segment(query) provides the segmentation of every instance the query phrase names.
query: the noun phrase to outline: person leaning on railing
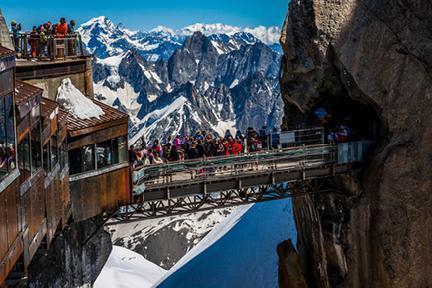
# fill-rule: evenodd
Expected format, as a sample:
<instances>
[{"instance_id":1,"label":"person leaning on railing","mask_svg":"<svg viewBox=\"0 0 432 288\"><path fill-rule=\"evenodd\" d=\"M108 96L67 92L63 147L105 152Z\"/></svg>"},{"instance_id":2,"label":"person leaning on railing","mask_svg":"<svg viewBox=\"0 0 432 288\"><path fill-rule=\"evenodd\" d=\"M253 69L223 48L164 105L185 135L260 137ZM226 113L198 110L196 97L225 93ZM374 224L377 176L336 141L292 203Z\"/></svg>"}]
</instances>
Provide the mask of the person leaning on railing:
<instances>
[{"instance_id":1,"label":"person leaning on railing","mask_svg":"<svg viewBox=\"0 0 432 288\"><path fill-rule=\"evenodd\" d=\"M31 57L34 58L38 57L39 53L39 38L39 34L36 26L33 26L32 31L30 34L29 43L31 47Z\"/></svg>"},{"instance_id":2,"label":"person leaning on railing","mask_svg":"<svg viewBox=\"0 0 432 288\"><path fill-rule=\"evenodd\" d=\"M56 37L61 38L63 38L67 36L68 32L68 26L66 22L65 18L62 17L60 20L60 21L56 26Z\"/></svg>"},{"instance_id":3,"label":"person leaning on railing","mask_svg":"<svg viewBox=\"0 0 432 288\"><path fill-rule=\"evenodd\" d=\"M48 36L44 25L43 24L40 28L39 35L39 53L40 57L47 57L48 55L47 44L48 46Z\"/></svg>"},{"instance_id":4,"label":"person leaning on railing","mask_svg":"<svg viewBox=\"0 0 432 288\"><path fill-rule=\"evenodd\" d=\"M20 38L21 24L17 23L14 19L12 22L11 20L11 30L12 36L14 43L15 50L16 52L20 52Z\"/></svg>"}]
</instances>

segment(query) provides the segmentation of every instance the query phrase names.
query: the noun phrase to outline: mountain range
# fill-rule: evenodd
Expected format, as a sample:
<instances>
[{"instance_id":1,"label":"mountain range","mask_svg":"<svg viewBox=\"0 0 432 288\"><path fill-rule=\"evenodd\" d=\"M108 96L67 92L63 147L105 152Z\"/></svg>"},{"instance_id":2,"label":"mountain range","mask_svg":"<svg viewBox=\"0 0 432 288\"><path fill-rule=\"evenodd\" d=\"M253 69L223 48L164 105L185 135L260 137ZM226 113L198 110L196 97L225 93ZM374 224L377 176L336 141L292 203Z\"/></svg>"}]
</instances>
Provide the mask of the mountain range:
<instances>
[{"instance_id":1,"label":"mountain range","mask_svg":"<svg viewBox=\"0 0 432 288\"><path fill-rule=\"evenodd\" d=\"M85 48L95 56L93 71L96 98L130 114L130 139L132 143L142 136L148 141L199 129L205 129L223 135L227 128L234 132L238 129L243 130L250 126L258 129L262 126L276 127L280 125L283 108L278 81L280 60L279 29L275 27L242 28L220 24L196 24L177 30L161 26L149 31L130 31L122 25L116 25L106 17L97 17L81 25L79 29Z\"/></svg>"}]
</instances>

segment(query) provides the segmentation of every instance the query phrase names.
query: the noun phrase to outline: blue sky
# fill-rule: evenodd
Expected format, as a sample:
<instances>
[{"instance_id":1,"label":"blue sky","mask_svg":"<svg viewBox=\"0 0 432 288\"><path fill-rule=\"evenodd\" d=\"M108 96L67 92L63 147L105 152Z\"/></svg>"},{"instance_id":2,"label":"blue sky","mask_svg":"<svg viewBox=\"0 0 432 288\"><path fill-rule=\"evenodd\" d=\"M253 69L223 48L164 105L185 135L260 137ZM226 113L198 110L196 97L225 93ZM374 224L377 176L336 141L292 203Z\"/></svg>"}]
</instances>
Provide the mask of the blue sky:
<instances>
[{"instance_id":1,"label":"blue sky","mask_svg":"<svg viewBox=\"0 0 432 288\"><path fill-rule=\"evenodd\" d=\"M225 24L241 26L255 26L259 25L270 26L282 26L288 6L288 0L128 0L124 1L120 0L85 0L63 1L7 0L1 0L0 6L8 23L12 20L22 23L26 30L35 24L40 24L49 20L55 22L61 17L72 18L81 23L97 16L107 16L116 23L120 22L130 29L150 29L160 25L176 28L199 22L208 23L220 22Z\"/></svg>"}]
</instances>

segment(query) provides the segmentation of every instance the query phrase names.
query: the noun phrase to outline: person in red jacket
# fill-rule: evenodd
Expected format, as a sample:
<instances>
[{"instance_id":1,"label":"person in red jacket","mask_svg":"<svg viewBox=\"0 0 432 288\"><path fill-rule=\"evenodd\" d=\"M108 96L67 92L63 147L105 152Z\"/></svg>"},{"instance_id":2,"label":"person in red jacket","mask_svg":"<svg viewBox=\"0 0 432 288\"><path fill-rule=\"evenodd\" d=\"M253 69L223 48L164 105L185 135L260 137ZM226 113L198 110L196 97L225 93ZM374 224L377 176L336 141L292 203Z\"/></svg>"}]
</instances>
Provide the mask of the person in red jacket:
<instances>
[{"instance_id":1,"label":"person in red jacket","mask_svg":"<svg viewBox=\"0 0 432 288\"><path fill-rule=\"evenodd\" d=\"M68 32L68 26L66 22L65 18L61 18L59 23L57 24L56 29L56 36L60 38L65 38Z\"/></svg>"},{"instance_id":2,"label":"person in red jacket","mask_svg":"<svg viewBox=\"0 0 432 288\"><path fill-rule=\"evenodd\" d=\"M241 154L241 153L243 149L243 148L242 144L236 141L233 141L232 139L231 145L232 147L231 152L233 155L237 155Z\"/></svg>"},{"instance_id":3,"label":"person in red jacket","mask_svg":"<svg viewBox=\"0 0 432 288\"><path fill-rule=\"evenodd\" d=\"M225 139L224 139L222 143L225 149L225 155L227 156L231 154L232 148L231 144Z\"/></svg>"}]
</instances>

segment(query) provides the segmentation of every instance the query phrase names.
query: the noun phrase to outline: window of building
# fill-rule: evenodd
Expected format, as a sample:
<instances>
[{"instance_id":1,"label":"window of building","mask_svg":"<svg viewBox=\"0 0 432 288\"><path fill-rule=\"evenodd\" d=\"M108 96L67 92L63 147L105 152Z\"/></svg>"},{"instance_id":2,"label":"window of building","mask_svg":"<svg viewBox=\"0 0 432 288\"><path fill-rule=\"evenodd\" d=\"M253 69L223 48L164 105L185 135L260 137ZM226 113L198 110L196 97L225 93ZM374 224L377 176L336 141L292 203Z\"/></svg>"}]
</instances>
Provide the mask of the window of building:
<instances>
[{"instance_id":1,"label":"window of building","mask_svg":"<svg viewBox=\"0 0 432 288\"><path fill-rule=\"evenodd\" d=\"M87 145L82 148L82 157L83 161L82 166L82 172L85 172L90 171L95 169L95 149L94 145Z\"/></svg>"},{"instance_id":2,"label":"window of building","mask_svg":"<svg viewBox=\"0 0 432 288\"><path fill-rule=\"evenodd\" d=\"M50 172L51 171L50 166L50 147L49 142L43 146L43 168L46 172Z\"/></svg>"},{"instance_id":3,"label":"window of building","mask_svg":"<svg viewBox=\"0 0 432 288\"><path fill-rule=\"evenodd\" d=\"M18 161L19 169L26 172L30 172L31 170L30 145L30 136L28 133L23 140L18 144Z\"/></svg>"},{"instance_id":4,"label":"window of building","mask_svg":"<svg viewBox=\"0 0 432 288\"><path fill-rule=\"evenodd\" d=\"M126 137L118 137L120 138L113 139L111 140L112 150L112 165L127 162L128 160L128 156L127 141Z\"/></svg>"},{"instance_id":5,"label":"window of building","mask_svg":"<svg viewBox=\"0 0 432 288\"><path fill-rule=\"evenodd\" d=\"M118 147L118 151L119 159L118 163L123 163L128 162L128 151L127 142L127 138L123 136L116 139L116 140Z\"/></svg>"},{"instance_id":6,"label":"window of building","mask_svg":"<svg viewBox=\"0 0 432 288\"><path fill-rule=\"evenodd\" d=\"M102 168L109 166L113 164L113 153L112 140L110 140L102 143L98 143L96 146L97 168L99 169Z\"/></svg>"},{"instance_id":7,"label":"window of building","mask_svg":"<svg viewBox=\"0 0 432 288\"><path fill-rule=\"evenodd\" d=\"M58 162L58 154L57 141L57 137L58 136L55 135L51 136L51 141L50 139L51 146L50 150L51 154L51 169L53 169Z\"/></svg>"},{"instance_id":8,"label":"window of building","mask_svg":"<svg viewBox=\"0 0 432 288\"><path fill-rule=\"evenodd\" d=\"M37 126L32 129L31 134L31 169L32 173L36 172L38 169L42 167L42 153L41 148L42 150L41 143L41 127L39 123Z\"/></svg>"},{"instance_id":9,"label":"window of building","mask_svg":"<svg viewBox=\"0 0 432 288\"><path fill-rule=\"evenodd\" d=\"M6 141L9 147L14 147L15 145L15 128L14 121L15 123L14 111L13 98L12 94L5 96L5 105L6 125Z\"/></svg>"},{"instance_id":10,"label":"window of building","mask_svg":"<svg viewBox=\"0 0 432 288\"><path fill-rule=\"evenodd\" d=\"M70 158L69 164L70 174L77 174L82 172L82 149L80 148L76 149L74 149L69 151L69 160Z\"/></svg>"},{"instance_id":11,"label":"window of building","mask_svg":"<svg viewBox=\"0 0 432 288\"><path fill-rule=\"evenodd\" d=\"M15 168L15 128L13 96L10 94L0 98L0 177L3 177Z\"/></svg>"},{"instance_id":12,"label":"window of building","mask_svg":"<svg viewBox=\"0 0 432 288\"><path fill-rule=\"evenodd\" d=\"M128 163L127 137L120 137L118 138L92 145L85 146L79 149L76 149L69 151L69 166L71 175L79 173L86 172L97 169L102 169L120 163Z\"/></svg>"}]
</instances>

